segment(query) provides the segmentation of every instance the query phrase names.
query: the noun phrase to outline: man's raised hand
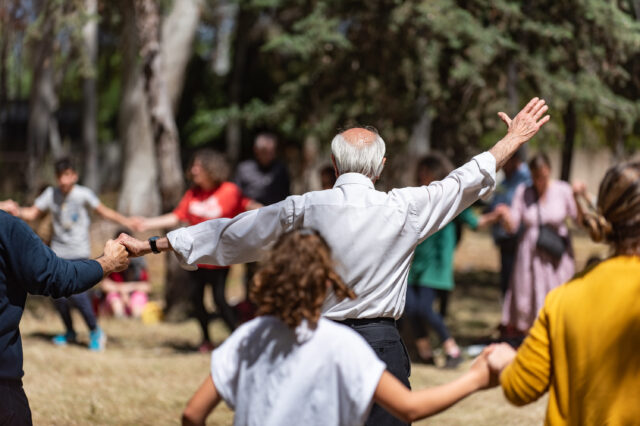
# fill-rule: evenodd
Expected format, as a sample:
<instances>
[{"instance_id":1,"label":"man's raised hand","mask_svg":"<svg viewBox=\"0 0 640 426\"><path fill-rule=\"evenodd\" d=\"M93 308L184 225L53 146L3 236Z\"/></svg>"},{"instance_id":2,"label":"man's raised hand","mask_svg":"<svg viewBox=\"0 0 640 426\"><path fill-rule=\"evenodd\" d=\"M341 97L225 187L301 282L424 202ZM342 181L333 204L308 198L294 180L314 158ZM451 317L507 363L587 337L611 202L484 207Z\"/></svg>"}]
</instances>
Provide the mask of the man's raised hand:
<instances>
[{"instance_id":1,"label":"man's raised hand","mask_svg":"<svg viewBox=\"0 0 640 426\"><path fill-rule=\"evenodd\" d=\"M498 113L499 117L507 124L508 128L507 135L495 144L489 151L493 155L496 160L496 170L500 169L511 156L526 142L534 136L545 123L549 121L550 115L543 116L549 108L545 105L545 101L535 97L512 119L503 112Z\"/></svg>"},{"instance_id":2,"label":"man's raised hand","mask_svg":"<svg viewBox=\"0 0 640 426\"><path fill-rule=\"evenodd\" d=\"M508 127L508 134L516 138L520 144L524 143L533 137L545 123L549 121L550 115L543 115L547 112L548 108L544 100L534 97L513 119L509 118L507 114L499 111L498 115Z\"/></svg>"}]
</instances>

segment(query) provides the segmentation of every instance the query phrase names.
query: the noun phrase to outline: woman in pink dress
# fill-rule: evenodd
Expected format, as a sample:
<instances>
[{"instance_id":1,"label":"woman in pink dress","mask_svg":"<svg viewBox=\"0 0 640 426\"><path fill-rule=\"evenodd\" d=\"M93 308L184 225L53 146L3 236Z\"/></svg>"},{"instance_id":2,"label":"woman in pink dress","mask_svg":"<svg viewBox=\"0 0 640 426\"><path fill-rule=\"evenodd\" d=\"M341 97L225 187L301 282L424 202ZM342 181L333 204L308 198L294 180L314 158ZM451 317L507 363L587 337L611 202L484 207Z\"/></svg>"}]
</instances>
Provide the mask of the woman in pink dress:
<instances>
[{"instance_id":1,"label":"woman in pink dress","mask_svg":"<svg viewBox=\"0 0 640 426\"><path fill-rule=\"evenodd\" d=\"M575 272L574 257L566 220L570 218L578 223L578 212L571 185L565 182L551 179L550 161L545 154L541 153L533 157L529 163L533 184L529 186L522 184L517 189L510 208L502 206L502 217L506 229L513 233L519 232L520 236L514 269L504 301L501 328L506 336L514 337L526 334L544 303L545 297L549 291L572 278ZM537 246L541 225L547 225L561 237L565 244L566 250L557 258Z\"/></svg>"}]
</instances>

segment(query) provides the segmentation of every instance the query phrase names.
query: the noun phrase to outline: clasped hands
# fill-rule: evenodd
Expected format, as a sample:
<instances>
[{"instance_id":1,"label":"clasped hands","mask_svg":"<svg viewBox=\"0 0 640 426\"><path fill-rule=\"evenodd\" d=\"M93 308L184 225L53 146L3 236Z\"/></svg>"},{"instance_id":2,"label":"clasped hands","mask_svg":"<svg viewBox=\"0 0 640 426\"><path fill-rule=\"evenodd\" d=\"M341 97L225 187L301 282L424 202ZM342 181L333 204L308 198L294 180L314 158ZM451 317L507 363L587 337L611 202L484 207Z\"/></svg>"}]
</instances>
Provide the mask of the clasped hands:
<instances>
[{"instance_id":1,"label":"clasped hands","mask_svg":"<svg viewBox=\"0 0 640 426\"><path fill-rule=\"evenodd\" d=\"M469 372L475 376L476 385L477 389L485 389L497 386L500 382L500 375L505 368L512 362L517 352L507 343L499 343L487 346L483 351L473 362L470 368Z\"/></svg>"},{"instance_id":2,"label":"clasped hands","mask_svg":"<svg viewBox=\"0 0 640 426\"><path fill-rule=\"evenodd\" d=\"M108 240L105 245L103 255L96 260L102 265L105 276L113 272L118 272L127 269L129 265L129 259L132 257L138 257L147 254L151 252L150 246L148 241L139 240L127 234L121 233L116 240Z\"/></svg>"}]
</instances>

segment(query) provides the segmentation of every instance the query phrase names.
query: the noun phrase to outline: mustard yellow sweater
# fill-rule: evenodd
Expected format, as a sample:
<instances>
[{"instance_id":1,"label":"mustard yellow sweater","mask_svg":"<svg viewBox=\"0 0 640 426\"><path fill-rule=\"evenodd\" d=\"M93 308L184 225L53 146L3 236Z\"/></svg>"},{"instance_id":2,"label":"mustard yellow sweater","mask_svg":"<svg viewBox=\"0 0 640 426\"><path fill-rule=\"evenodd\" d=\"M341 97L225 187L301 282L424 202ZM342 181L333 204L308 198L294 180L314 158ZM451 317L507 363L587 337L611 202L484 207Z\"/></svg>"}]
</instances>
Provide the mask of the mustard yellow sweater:
<instances>
[{"instance_id":1,"label":"mustard yellow sweater","mask_svg":"<svg viewBox=\"0 0 640 426\"><path fill-rule=\"evenodd\" d=\"M506 398L516 405L523 405L536 400L548 390L549 396L545 425L627 425L640 423L640 257L618 256L603 262L585 274L555 289L548 295L537 319L519 350L514 361L501 374L501 384Z\"/></svg>"}]
</instances>

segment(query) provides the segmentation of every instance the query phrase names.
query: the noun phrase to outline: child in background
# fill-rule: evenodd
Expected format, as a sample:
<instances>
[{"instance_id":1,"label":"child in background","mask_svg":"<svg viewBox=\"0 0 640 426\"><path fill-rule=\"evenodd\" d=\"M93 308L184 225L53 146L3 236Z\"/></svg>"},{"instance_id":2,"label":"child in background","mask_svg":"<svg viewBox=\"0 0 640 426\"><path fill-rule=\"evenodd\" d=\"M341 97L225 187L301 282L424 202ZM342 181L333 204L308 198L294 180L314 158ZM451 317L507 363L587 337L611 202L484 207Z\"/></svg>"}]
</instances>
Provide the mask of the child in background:
<instances>
[{"instance_id":1,"label":"child in background","mask_svg":"<svg viewBox=\"0 0 640 426\"><path fill-rule=\"evenodd\" d=\"M69 158L62 158L54 163L57 186L50 186L36 199L32 207L13 206L12 213L26 221L33 221L50 211L52 216L53 230L51 241L51 249L61 258L71 260L89 258L91 254L90 245L90 211L94 211L104 218L130 228L131 220L102 204L94 192L87 188L77 184L78 175ZM71 305L75 306L80 312L90 331L89 349L97 351L104 349L107 337L98 325L88 294L85 292L66 298L55 299L54 303L65 325L66 333L54 336L53 343L60 345L65 345L76 340L76 333L73 327L70 310Z\"/></svg>"},{"instance_id":2,"label":"child in background","mask_svg":"<svg viewBox=\"0 0 640 426\"><path fill-rule=\"evenodd\" d=\"M101 287L105 294L105 301L111 313L118 318L129 316L136 318L140 317L144 308L148 301L148 294L150 291L150 285L148 281L148 277L147 266L144 258L131 258L129 267L125 271L112 273L102 281ZM119 230L115 235L114 240L122 233L129 233L129 230Z\"/></svg>"},{"instance_id":3,"label":"child in background","mask_svg":"<svg viewBox=\"0 0 640 426\"><path fill-rule=\"evenodd\" d=\"M454 275L453 268L454 252L460 236L459 227L463 223L475 230L497 221L499 217L497 213L489 213L477 217L470 208L465 210L455 219L416 247L414 259L410 270L407 291L405 313L413 329L418 354L423 362L433 364L434 362L425 322L435 330L441 340L446 356L445 368L455 368L462 361L461 352L454 338L450 335L441 315L434 311L433 304L437 291L449 293L454 289ZM453 166L445 156L435 152L426 156L418 163L417 174L417 185L428 185L432 182L442 180L453 170Z\"/></svg>"},{"instance_id":4,"label":"child in background","mask_svg":"<svg viewBox=\"0 0 640 426\"><path fill-rule=\"evenodd\" d=\"M360 335L348 327L320 317L322 306L329 291L334 291L339 299L356 297L334 270L330 250L323 238L314 230L304 229L282 235L261 270L254 276L251 297L257 308L258 317L240 327L219 347L212 352L211 372L189 402L183 415L183 425L203 425L210 412L223 400L235 411L234 425L363 425L374 401L407 422L434 414L450 406L476 390L489 386L490 374L486 361L489 350L482 354L467 373L451 383L433 388L412 392L386 370L384 364Z\"/></svg>"}]
</instances>

